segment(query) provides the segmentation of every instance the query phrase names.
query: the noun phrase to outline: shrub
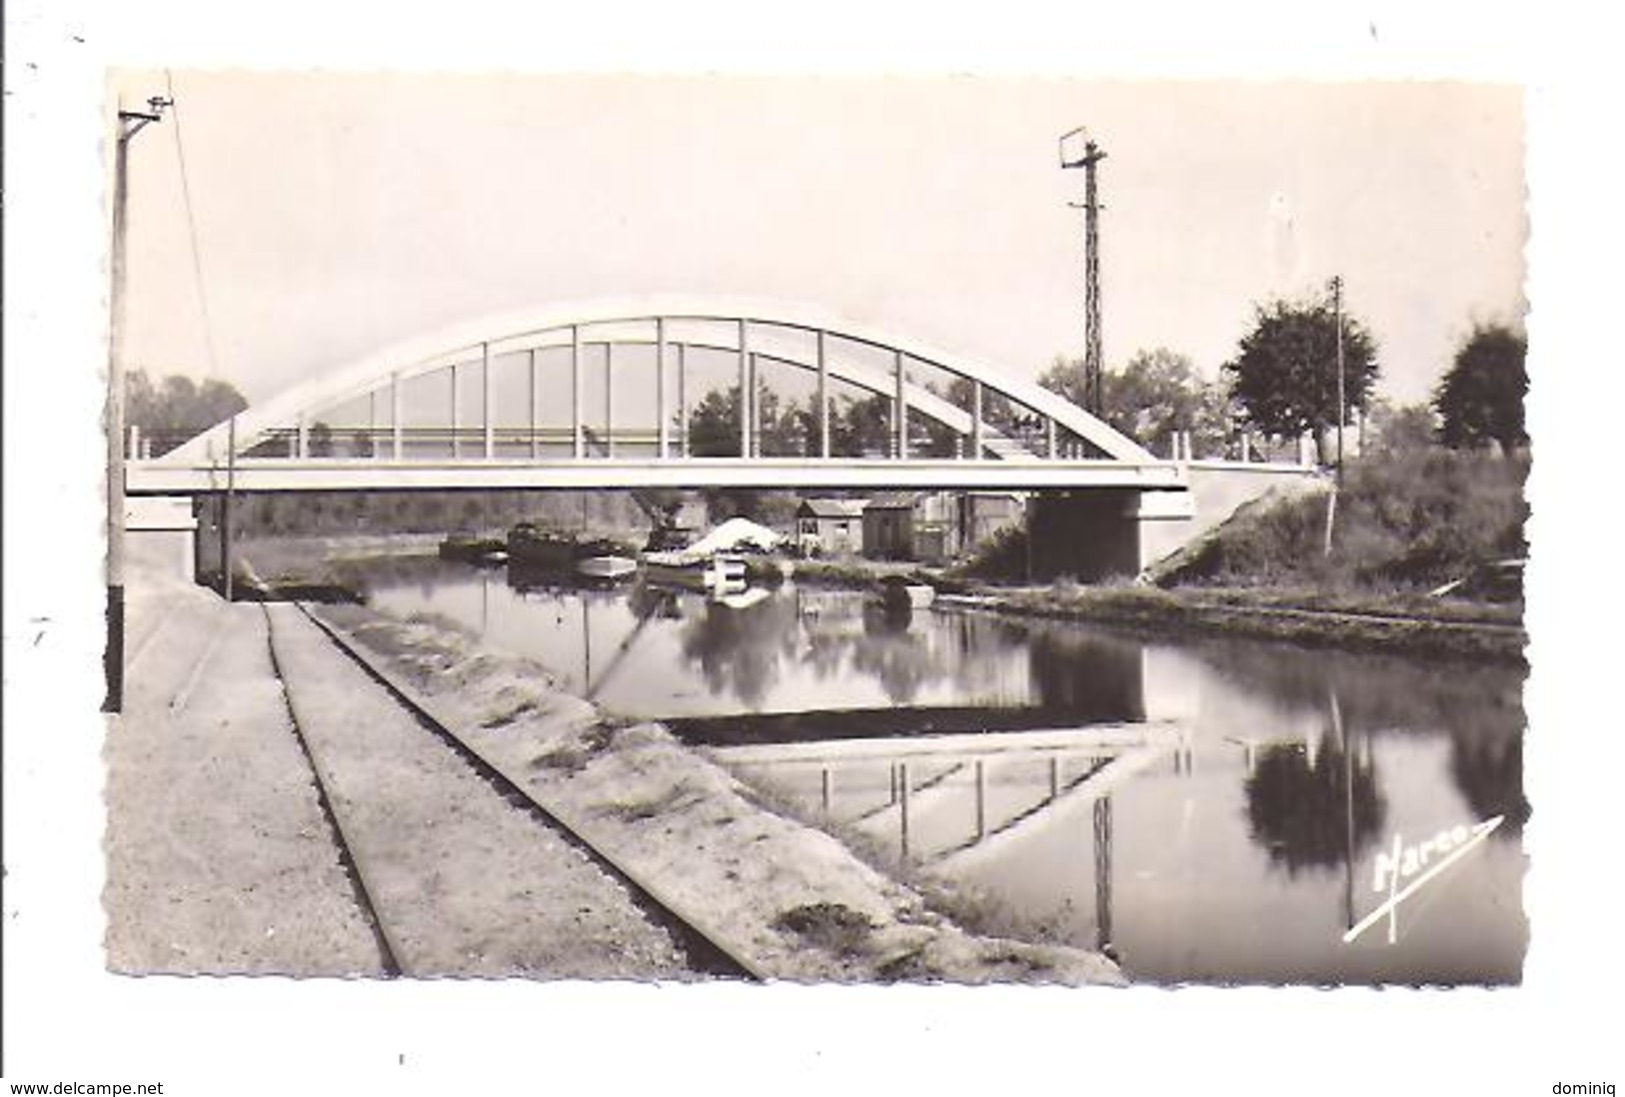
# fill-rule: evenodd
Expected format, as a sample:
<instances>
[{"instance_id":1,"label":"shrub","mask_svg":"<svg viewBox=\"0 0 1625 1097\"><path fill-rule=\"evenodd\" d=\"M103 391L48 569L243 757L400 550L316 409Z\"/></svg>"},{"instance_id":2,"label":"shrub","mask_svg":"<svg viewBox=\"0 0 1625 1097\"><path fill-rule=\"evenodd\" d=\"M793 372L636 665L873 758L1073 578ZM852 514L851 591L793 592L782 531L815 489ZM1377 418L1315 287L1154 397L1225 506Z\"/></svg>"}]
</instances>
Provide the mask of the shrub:
<instances>
[{"instance_id":1,"label":"shrub","mask_svg":"<svg viewBox=\"0 0 1625 1097\"><path fill-rule=\"evenodd\" d=\"M1502 458L1483 453L1434 450L1382 456L1351 464L1338 496L1331 556L1324 553L1327 498L1323 495L1293 497L1262 508L1240 512L1174 574L1174 580L1261 583L1303 582L1328 587L1430 587L1461 576L1486 562L1525 554L1524 525L1528 510L1522 491L1529 463L1525 457Z\"/></svg>"}]
</instances>

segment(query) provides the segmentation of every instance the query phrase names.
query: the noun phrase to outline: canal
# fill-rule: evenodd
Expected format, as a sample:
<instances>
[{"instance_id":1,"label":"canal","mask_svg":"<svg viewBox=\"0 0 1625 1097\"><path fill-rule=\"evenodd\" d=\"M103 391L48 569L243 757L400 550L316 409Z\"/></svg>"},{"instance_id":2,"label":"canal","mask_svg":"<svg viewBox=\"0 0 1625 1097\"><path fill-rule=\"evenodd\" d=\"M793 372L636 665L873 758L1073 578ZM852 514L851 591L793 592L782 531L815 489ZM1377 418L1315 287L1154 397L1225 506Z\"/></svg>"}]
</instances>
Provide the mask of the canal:
<instances>
[{"instance_id":1,"label":"canal","mask_svg":"<svg viewBox=\"0 0 1625 1097\"><path fill-rule=\"evenodd\" d=\"M940 608L887 613L859 592L784 585L719 599L640 585L597 591L424 558L391 558L366 569L369 601L389 615L435 614L550 669L564 688L625 717L660 718L769 798L918 873L948 881L1005 926L1113 954L1134 979L1147 982L1510 983L1519 981L1528 932L1523 907L1522 668L1333 652L1237 639L1150 638L1083 624L1036 621ZM1388 914L1384 902L1412 888ZM1500 818L1485 836L1472 828Z\"/></svg>"}]
</instances>

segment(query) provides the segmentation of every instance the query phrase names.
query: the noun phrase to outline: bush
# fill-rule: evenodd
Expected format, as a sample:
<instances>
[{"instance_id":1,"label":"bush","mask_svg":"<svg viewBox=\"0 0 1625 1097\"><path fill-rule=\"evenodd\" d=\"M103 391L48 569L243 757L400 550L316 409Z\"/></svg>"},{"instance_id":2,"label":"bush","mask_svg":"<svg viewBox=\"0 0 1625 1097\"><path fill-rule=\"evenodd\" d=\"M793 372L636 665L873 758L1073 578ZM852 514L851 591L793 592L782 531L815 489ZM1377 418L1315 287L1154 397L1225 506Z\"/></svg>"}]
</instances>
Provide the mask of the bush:
<instances>
[{"instance_id":1,"label":"bush","mask_svg":"<svg viewBox=\"0 0 1625 1097\"><path fill-rule=\"evenodd\" d=\"M997 581L1023 581L1027 578L1029 555L1025 526L1011 525L997 531L982 545L962 567L963 574L978 578Z\"/></svg>"},{"instance_id":2,"label":"bush","mask_svg":"<svg viewBox=\"0 0 1625 1097\"><path fill-rule=\"evenodd\" d=\"M1338 497L1331 556L1324 554L1327 496L1296 496L1259 509L1239 512L1170 577L1174 580L1252 583L1307 583L1327 587L1374 587L1429 588L1462 576L1491 561L1525 555L1524 526L1528 510L1522 491L1528 468L1526 457L1502 458L1482 453L1435 450L1382 456L1351 464Z\"/></svg>"}]
</instances>

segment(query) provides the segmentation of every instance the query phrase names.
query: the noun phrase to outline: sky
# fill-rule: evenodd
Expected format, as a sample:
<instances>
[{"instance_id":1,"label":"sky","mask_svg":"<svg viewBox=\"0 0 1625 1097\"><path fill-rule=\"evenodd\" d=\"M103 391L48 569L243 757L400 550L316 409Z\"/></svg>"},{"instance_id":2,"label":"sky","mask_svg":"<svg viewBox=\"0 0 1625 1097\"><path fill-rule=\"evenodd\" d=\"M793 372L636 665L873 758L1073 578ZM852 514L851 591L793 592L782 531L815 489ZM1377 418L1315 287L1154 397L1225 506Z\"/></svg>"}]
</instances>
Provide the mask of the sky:
<instances>
[{"instance_id":1,"label":"sky","mask_svg":"<svg viewBox=\"0 0 1625 1097\"><path fill-rule=\"evenodd\" d=\"M1058 136L1083 125L1108 154L1100 169L1104 360L1115 368L1139 350L1163 346L1188 355L1208 377L1233 354L1258 302L1320 294L1333 274L1345 278L1347 308L1376 335L1383 375L1378 391L1401 404L1427 398L1475 322L1522 320L1525 237L1522 92L1512 87L1468 83L1087 82L1045 78L972 78L284 75L157 70L114 77L127 105L173 91L176 111L132 143L128 363L151 372L223 377L254 401L375 349L484 315L577 299L659 292L757 297L808 304L991 362L1031 379L1059 355L1082 356L1083 333L1082 171L1059 168Z\"/></svg>"}]
</instances>

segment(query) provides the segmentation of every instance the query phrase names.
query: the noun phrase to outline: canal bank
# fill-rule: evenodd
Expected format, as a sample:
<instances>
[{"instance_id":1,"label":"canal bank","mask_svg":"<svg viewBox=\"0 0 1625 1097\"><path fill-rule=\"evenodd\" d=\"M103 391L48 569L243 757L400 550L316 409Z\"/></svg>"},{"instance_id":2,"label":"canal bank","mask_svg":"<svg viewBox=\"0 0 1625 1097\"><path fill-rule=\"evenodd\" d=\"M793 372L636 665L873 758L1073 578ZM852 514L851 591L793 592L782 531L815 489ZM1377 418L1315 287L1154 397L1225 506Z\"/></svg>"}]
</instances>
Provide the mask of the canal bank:
<instances>
[{"instance_id":1,"label":"canal bank","mask_svg":"<svg viewBox=\"0 0 1625 1097\"><path fill-rule=\"evenodd\" d=\"M466 634L425 621L391 621L356 606L325 607L326 625L357 648L371 670L413 696L498 771L571 826L570 837L539 842L424 731L359 677L358 667L291 606L227 605L205 590L143 575L133 578L130 704L108 727L108 966L126 972L485 975L665 979L684 976L669 944L642 927L621 882L583 875L579 838L737 949L766 978L802 981L1122 982L1113 964L1086 950L975 936L931 909L918 894L865 865L830 837L783 816L657 724L616 720L558 689L544 668L473 644Z\"/></svg>"},{"instance_id":2,"label":"canal bank","mask_svg":"<svg viewBox=\"0 0 1625 1097\"><path fill-rule=\"evenodd\" d=\"M967 587L963 598L949 598L943 605L1013 616L1095 622L1157 634L1175 633L1242 637L1337 650L1452 657L1473 661L1522 663L1527 640L1518 608L1486 603L1449 602L1424 596L1332 595L1311 591L1196 587L1165 589L1140 585L1088 587L1069 584L1056 584L1039 587Z\"/></svg>"},{"instance_id":3,"label":"canal bank","mask_svg":"<svg viewBox=\"0 0 1625 1097\"><path fill-rule=\"evenodd\" d=\"M377 673L577 836L661 896L662 901L771 980L867 982L920 981L1088 984L1122 982L1114 964L1084 949L976 935L958 926L912 889L865 863L831 836L787 816L656 722L617 719L558 689L546 667L475 644L464 632L428 618L397 621L357 606L324 606L319 615Z\"/></svg>"}]
</instances>

